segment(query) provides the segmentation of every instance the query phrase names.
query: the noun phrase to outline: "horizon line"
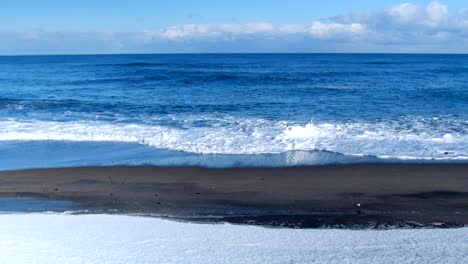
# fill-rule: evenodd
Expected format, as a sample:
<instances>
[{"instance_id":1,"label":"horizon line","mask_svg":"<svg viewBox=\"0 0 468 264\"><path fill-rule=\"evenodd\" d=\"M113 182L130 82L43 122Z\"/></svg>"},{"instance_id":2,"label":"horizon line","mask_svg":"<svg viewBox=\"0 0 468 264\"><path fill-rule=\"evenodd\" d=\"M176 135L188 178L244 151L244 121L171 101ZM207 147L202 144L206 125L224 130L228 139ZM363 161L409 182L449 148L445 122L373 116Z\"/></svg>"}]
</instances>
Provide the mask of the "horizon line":
<instances>
[{"instance_id":1,"label":"horizon line","mask_svg":"<svg viewBox=\"0 0 468 264\"><path fill-rule=\"evenodd\" d=\"M46 54L4 54L0 54L0 57L16 57L39 56L105 56L128 55L224 55L261 54L286 54L284 55L293 54L305 54L318 55L322 54L339 55L364 55L368 54L383 55L468 55L468 53L446 52L429 52L425 53L403 52L166 52L156 53L149 52L147 53L68 53Z\"/></svg>"}]
</instances>

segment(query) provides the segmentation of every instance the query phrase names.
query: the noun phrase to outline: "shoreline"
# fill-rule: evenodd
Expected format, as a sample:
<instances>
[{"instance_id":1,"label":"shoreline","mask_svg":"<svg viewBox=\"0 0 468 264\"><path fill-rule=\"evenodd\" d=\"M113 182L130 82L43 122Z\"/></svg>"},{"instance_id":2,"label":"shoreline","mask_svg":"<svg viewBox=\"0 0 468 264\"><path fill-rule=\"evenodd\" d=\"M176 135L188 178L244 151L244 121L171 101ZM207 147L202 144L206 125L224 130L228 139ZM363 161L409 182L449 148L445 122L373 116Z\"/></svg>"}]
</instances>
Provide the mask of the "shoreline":
<instances>
[{"instance_id":1,"label":"shoreline","mask_svg":"<svg viewBox=\"0 0 468 264\"><path fill-rule=\"evenodd\" d=\"M181 167L125 166L36 169L0 172L0 197L31 197L49 200L64 200L78 203L82 209L108 208L107 213L166 216L183 220L207 222L223 222L297 228L326 227L351 228L379 228L458 227L468 225L468 164L356 164L350 165L268 168L237 168L221 169L194 167Z\"/></svg>"}]
</instances>

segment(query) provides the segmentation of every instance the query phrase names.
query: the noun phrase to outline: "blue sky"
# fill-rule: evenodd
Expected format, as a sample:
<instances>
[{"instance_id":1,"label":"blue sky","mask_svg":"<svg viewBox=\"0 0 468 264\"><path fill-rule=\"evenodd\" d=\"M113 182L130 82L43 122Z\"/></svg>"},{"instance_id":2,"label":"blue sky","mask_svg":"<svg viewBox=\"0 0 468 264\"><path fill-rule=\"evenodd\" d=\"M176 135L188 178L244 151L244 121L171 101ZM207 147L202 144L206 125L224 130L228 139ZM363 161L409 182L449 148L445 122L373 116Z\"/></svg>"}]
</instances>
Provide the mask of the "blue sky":
<instances>
[{"instance_id":1,"label":"blue sky","mask_svg":"<svg viewBox=\"0 0 468 264\"><path fill-rule=\"evenodd\" d=\"M43 0L39 1L1 0L0 7L0 54L47 54L70 53L154 53L177 52L433 52L468 53L468 2L463 0L427 1L415 0L407 2L394 0L358 0L354 1L344 0L314 1L308 0L271 1L263 0L212 1L194 0L164 1L152 0L87 0L75 1Z\"/></svg>"}]
</instances>

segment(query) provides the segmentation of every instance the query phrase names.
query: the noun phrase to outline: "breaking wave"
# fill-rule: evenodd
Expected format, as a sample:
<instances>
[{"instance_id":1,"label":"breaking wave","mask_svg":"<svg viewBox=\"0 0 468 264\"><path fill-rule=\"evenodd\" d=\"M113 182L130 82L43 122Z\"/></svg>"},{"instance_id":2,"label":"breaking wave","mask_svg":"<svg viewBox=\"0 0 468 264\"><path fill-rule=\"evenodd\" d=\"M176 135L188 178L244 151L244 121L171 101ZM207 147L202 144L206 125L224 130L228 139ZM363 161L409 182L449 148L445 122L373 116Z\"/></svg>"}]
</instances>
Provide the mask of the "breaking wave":
<instances>
[{"instance_id":1,"label":"breaking wave","mask_svg":"<svg viewBox=\"0 0 468 264\"><path fill-rule=\"evenodd\" d=\"M134 143L160 149L200 154L248 155L257 154L282 153L292 151L324 151L346 155L373 156L383 158L416 159L468 159L468 128L466 121L448 120L437 118L425 118L381 121L374 123L329 123L311 122L307 124L296 124L285 121L273 121L262 119L240 119L232 118L206 119L197 118L179 121L177 125L136 124L111 122L71 121L67 122L5 119L0 121L0 141L62 141L85 142L111 142Z\"/></svg>"}]
</instances>

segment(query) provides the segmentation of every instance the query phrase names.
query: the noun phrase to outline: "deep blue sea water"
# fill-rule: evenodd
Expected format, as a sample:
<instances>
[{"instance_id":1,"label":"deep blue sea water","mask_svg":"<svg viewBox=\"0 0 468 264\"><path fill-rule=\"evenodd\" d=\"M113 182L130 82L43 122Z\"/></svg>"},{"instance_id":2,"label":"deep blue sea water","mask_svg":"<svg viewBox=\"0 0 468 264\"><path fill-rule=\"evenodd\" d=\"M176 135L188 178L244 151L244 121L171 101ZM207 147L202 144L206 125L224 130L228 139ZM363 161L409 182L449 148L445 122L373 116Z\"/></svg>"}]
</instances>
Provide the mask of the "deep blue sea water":
<instances>
[{"instance_id":1,"label":"deep blue sea water","mask_svg":"<svg viewBox=\"0 0 468 264\"><path fill-rule=\"evenodd\" d=\"M468 160L468 55L306 54L181 54L175 55L5 56L0 58L0 170L21 168L119 164L194 165L224 167L239 166L280 166L367 162L464 162Z\"/></svg>"}]
</instances>

